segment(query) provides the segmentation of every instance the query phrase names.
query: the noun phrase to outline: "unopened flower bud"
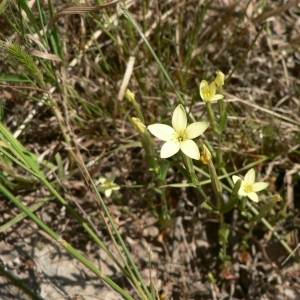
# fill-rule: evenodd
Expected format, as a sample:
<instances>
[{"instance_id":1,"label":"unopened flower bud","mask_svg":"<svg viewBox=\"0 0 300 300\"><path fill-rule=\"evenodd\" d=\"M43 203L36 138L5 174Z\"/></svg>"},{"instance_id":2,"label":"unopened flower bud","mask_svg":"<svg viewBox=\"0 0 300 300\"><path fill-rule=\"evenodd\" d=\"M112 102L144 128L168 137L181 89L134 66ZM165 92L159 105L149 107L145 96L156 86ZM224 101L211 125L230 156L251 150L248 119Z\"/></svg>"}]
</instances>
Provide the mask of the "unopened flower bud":
<instances>
[{"instance_id":1,"label":"unopened flower bud","mask_svg":"<svg viewBox=\"0 0 300 300\"><path fill-rule=\"evenodd\" d=\"M208 163L211 159L211 154L207 147L204 144L203 147L203 153L201 157L201 159L204 164L208 164Z\"/></svg>"},{"instance_id":2,"label":"unopened flower bud","mask_svg":"<svg viewBox=\"0 0 300 300\"><path fill-rule=\"evenodd\" d=\"M205 145L203 145L203 154L201 159L204 163L208 165L208 168L211 180L213 191L220 197L221 197L222 191L222 187L218 177L212 160L212 156L211 153Z\"/></svg>"},{"instance_id":3,"label":"unopened flower bud","mask_svg":"<svg viewBox=\"0 0 300 300\"><path fill-rule=\"evenodd\" d=\"M133 123L135 126L135 127L139 132L140 133L144 133L146 130L146 126L143 124L139 118L132 117L132 119L131 117Z\"/></svg>"},{"instance_id":4,"label":"unopened flower bud","mask_svg":"<svg viewBox=\"0 0 300 300\"><path fill-rule=\"evenodd\" d=\"M132 93L128 88L125 93L125 97L131 102L135 102L135 97L134 93Z\"/></svg>"},{"instance_id":5,"label":"unopened flower bud","mask_svg":"<svg viewBox=\"0 0 300 300\"><path fill-rule=\"evenodd\" d=\"M215 79L215 84L219 87L223 86L224 84L224 78L225 76L220 70L217 74L216 78Z\"/></svg>"},{"instance_id":6,"label":"unopened flower bud","mask_svg":"<svg viewBox=\"0 0 300 300\"><path fill-rule=\"evenodd\" d=\"M275 194L272 199L273 203L274 203L278 202L282 200L281 196L279 194Z\"/></svg>"}]
</instances>

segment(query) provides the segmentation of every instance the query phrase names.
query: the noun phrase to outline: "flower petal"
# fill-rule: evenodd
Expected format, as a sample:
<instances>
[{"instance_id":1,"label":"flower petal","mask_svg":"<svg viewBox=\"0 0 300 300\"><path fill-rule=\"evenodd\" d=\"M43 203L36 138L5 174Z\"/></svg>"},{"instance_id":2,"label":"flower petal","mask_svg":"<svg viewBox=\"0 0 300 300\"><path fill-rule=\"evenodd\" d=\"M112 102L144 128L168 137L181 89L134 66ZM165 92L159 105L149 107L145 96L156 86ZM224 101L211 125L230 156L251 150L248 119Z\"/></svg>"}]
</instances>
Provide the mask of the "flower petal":
<instances>
[{"instance_id":1,"label":"flower petal","mask_svg":"<svg viewBox=\"0 0 300 300\"><path fill-rule=\"evenodd\" d=\"M187 125L187 121L186 112L183 106L181 104L177 106L173 114L172 119L172 125L174 129L177 133L181 133L185 130Z\"/></svg>"},{"instance_id":2,"label":"flower petal","mask_svg":"<svg viewBox=\"0 0 300 300\"><path fill-rule=\"evenodd\" d=\"M253 168L251 168L246 174L244 179L245 183L249 184L253 184L255 181L255 172Z\"/></svg>"},{"instance_id":3,"label":"flower petal","mask_svg":"<svg viewBox=\"0 0 300 300\"><path fill-rule=\"evenodd\" d=\"M238 192L239 195L242 196L246 196L249 194L245 191L244 186L244 182L243 180L240 190Z\"/></svg>"},{"instance_id":4,"label":"flower petal","mask_svg":"<svg viewBox=\"0 0 300 300\"><path fill-rule=\"evenodd\" d=\"M120 190L120 186L116 184L114 184L112 188L112 190Z\"/></svg>"},{"instance_id":5,"label":"flower petal","mask_svg":"<svg viewBox=\"0 0 300 300\"><path fill-rule=\"evenodd\" d=\"M104 192L106 197L110 197L112 193L112 189L106 189L108 190L104 190L106 191Z\"/></svg>"},{"instance_id":6,"label":"flower petal","mask_svg":"<svg viewBox=\"0 0 300 300\"><path fill-rule=\"evenodd\" d=\"M224 95L219 94L215 94L211 100L212 101L214 101L219 100L224 98Z\"/></svg>"},{"instance_id":7,"label":"flower petal","mask_svg":"<svg viewBox=\"0 0 300 300\"><path fill-rule=\"evenodd\" d=\"M208 89L209 90L208 84L207 81L203 80L202 80L200 84L200 85L199 89L201 98L205 101L205 96L204 98L205 91L206 93Z\"/></svg>"},{"instance_id":8,"label":"flower petal","mask_svg":"<svg viewBox=\"0 0 300 300\"><path fill-rule=\"evenodd\" d=\"M232 179L234 183L234 184L240 179L242 179L238 176L234 175L233 174Z\"/></svg>"},{"instance_id":9,"label":"flower petal","mask_svg":"<svg viewBox=\"0 0 300 300\"><path fill-rule=\"evenodd\" d=\"M103 177L101 177L100 176L99 181L101 184L105 183L107 179Z\"/></svg>"},{"instance_id":10,"label":"flower petal","mask_svg":"<svg viewBox=\"0 0 300 300\"><path fill-rule=\"evenodd\" d=\"M97 187L98 191L102 192L106 192L105 191L107 188L103 185Z\"/></svg>"},{"instance_id":11,"label":"flower petal","mask_svg":"<svg viewBox=\"0 0 300 300\"><path fill-rule=\"evenodd\" d=\"M209 85L210 94L212 95L212 98L215 94L216 90L216 85L214 81Z\"/></svg>"},{"instance_id":12,"label":"flower petal","mask_svg":"<svg viewBox=\"0 0 300 300\"><path fill-rule=\"evenodd\" d=\"M269 184L265 182L258 182L254 183L252 187L253 187L253 191L256 192L258 192L268 187Z\"/></svg>"},{"instance_id":13,"label":"flower petal","mask_svg":"<svg viewBox=\"0 0 300 300\"><path fill-rule=\"evenodd\" d=\"M199 149L197 145L194 141L190 140L185 140L180 144L180 148L183 152L186 155L196 160L199 160L200 158L200 154Z\"/></svg>"},{"instance_id":14,"label":"flower petal","mask_svg":"<svg viewBox=\"0 0 300 300\"><path fill-rule=\"evenodd\" d=\"M176 142L172 140L167 142L166 142L163 146L160 154L161 158L167 158L172 156L178 152L180 148L180 146L179 142Z\"/></svg>"},{"instance_id":15,"label":"flower petal","mask_svg":"<svg viewBox=\"0 0 300 300\"><path fill-rule=\"evenodd\" d=\"M209 124L208 122L196 122L189 125L188 126L185 131L185 137L188 139L193 139L199 136L208 128Z\"/></svg>"},{"instance_id":16,"label":"flower petal","mask_svg":"<svg viewBox=\"0 0 300 300\"><path fill-rule=\"evenodd\" d=\"M164 141L169 141L172 139L175 132L173 128L170 126L163 124L153 124L148 126L148 130L155 136L160 139Z\"/></svg>"},{"instance_id":17,"label":"flower petal","mask_svg":"<svg viewBox=\"0 0 300 300\"><path fill-rule=\"evenodd\" d=\"M258 201L259 203L258 195L254 192L250 192L252 193L248 193L247 195L252 201L257 203Z\"/></svg>"}]
</instances>

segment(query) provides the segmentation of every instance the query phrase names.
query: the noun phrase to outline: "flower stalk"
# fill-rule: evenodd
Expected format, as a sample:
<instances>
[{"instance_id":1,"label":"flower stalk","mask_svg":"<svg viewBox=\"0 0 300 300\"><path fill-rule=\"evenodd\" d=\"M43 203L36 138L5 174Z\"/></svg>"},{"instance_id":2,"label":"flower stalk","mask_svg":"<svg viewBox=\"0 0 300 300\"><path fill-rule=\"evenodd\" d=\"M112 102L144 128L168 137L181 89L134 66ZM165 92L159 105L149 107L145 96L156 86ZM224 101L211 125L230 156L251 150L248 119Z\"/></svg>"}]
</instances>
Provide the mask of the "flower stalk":
<instances>
[{"instance_id":1,"label":"flower stalk","mask_svg":"<svg viewBox=\"0 0 300 300\"><path fill-rule=\"evenodd\" d=\"M135 99L135 95L127 88L126 94L126 98L132 103L139 118L133 117L130 120L133 127L138 131L143 148L145 152L146 158L151 170L155 175L155 186L162 186L166 185L166 178L167 172L166 167L168 170L169 164L164 164L160 164L156 156L154 143L144 123L144 119L139 105ZM170 219L170 215L167 203L167 199L166 195L167 189L162 187L160 197L162 205L160 215L164 221Z\"/></svg>"},{"instance_id":2,"label":"flower stalk","mask_svg":"<svg viewBox=\"0 0 300 300\"><path fill-rule=\"evenodd\" d=\"M217 175L216 170L213 163L211 154L207 147L204 145L203 144L203 149L202 162L203 162L208 165L208 168L211 180L212 186L212 187L218 199L217 206L218 209L222 209L221 208L223 204L221 201L222 197L222 186Z\"/></svg>"},{"instance_id":3,"label":"flower stalk","mask_svg":"<svg viewBox=\"0 0 300 300\"><path fill-rule=\"evenodd\" d=\"M151 168L154 172L154 173L158 175L160 167L159 166L157 158L156 160L155 151L155 147L152 139L146 127L139 118L132 117L130 121L133 126L139 133L139 134L143 149L144 149L146 154L146 158Z\"/></svg>"},{"instance_id":4,"label":"flower stalk","mask_svg":"<svg viewBox=\"0 0 300 300\"><path fill-rule=\"evenodd\" d=\"M202 80L200 84L199 90L201 98L206 104L206 110L208 118L211 124L213 129L216 134L220 135L225 128L227 119L227 115L225 115L224 102L223 100L224 96L222 93L222 87L224 84L224 74L220 71L219 71L214 81L209 84L206 80ZM217 123L212 107L211 103L217 101L218 101L218 105L220 117L220 124Z\"/></svg>"},{"instance_id":5,"label":"flower stalk","mask_svg":"<svg viewBox=\"0 0 300 300\"><path fill-rule=\"evenodd\" d=\"M144 122L144 118L139 105L135 99L135 95L136 94L132 93L128 88L125 93L125 97L126 97L128 101L130 101L134 108L136 112L138 117L141 121L143 124Z\"/></svg>"}]
</instances>

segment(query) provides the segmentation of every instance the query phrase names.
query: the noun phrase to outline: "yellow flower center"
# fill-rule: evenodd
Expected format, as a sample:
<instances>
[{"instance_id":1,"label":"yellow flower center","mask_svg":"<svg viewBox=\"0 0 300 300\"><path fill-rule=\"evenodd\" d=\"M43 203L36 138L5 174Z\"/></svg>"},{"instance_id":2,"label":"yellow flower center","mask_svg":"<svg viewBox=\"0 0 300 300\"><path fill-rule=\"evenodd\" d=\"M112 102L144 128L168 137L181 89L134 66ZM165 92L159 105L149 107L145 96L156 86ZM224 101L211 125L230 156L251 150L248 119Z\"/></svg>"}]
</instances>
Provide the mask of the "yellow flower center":
<instances>
[{"instance_id":1,"label":"yellow flower center","mask_svg":"<svg viewBox=\"0 0 300 300\"><path fill-rule=\"evenodd\" d=\"M243 188L246 193L249 193L253 192L253 184L244 184Z\"/></svg>"},{"instance_id":2,"label":"yellow flower center","mask_svg":"<svg viewBox=\"0 0 300 300\"><path fill-rule=\"evenodd\" d=\"M202 95L206 98L204 99L211 99L213 96L213 94L209 92L205 93Z\"/></svg>"},{"instance_id":3,"label":"yellow flower center","mask_svg":"<svg viewBox=\"0 0 300 300\"><path fill-rule=\"evenodd\" d=\"M185 133L183 132L176 132L174 135L174 139L175 141L180 143L184 141L185 139L186 141Z\"/></svg>"},{"instance_id":4,"label":"yellow flower center","mask_svg":"<svg viewBox=\"0 0 300 300\"><path fill-rule=\"evenodd\" d=\"M114 183L109 181L110 182L105 182L105 188L108 189L112 189L114 185Z\"/></svg>"},{"instance_id":5,"label":"yellow flower center","mask_svg":"<svg viewBox=\"0 0 300 300\"><path fill-rule=\"evenodd\" d=\"M202 94L205 100L210 100L214 97L215 93L215 90L213 89L211 89L211 87L207 85L208 86L204 86L202 89Z\"/></svg>"}]
</instances>

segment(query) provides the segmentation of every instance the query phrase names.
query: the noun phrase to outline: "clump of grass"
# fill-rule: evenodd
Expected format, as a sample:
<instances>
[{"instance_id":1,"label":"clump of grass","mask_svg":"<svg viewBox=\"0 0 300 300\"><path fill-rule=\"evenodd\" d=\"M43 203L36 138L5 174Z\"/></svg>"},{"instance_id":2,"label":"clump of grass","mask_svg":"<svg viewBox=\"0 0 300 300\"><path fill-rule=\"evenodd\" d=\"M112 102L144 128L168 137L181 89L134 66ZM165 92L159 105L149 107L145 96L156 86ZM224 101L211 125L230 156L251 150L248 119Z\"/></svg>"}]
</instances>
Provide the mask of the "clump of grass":
<instances>
[{"instance_id":1,"label":"clump of grass","mask_svg":"<svg viewBox=\"0 0 300 300\"><path fill-rule=\"evenodd\" d=\"M8 59L13 61L15 69L19 69L19 66L23 67L26 72L27 76L35 78L42 87L45 87L45 83L41 72L34 61L33 57L27 52L20 47L20 45L14 43L7 40L6 42L2 43L0 43L0 47L6 52L7 56Z\"/></svg>"}]
</instances>

